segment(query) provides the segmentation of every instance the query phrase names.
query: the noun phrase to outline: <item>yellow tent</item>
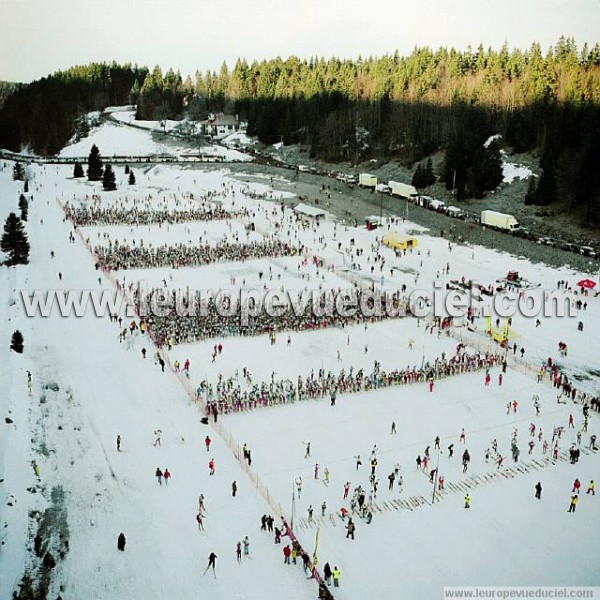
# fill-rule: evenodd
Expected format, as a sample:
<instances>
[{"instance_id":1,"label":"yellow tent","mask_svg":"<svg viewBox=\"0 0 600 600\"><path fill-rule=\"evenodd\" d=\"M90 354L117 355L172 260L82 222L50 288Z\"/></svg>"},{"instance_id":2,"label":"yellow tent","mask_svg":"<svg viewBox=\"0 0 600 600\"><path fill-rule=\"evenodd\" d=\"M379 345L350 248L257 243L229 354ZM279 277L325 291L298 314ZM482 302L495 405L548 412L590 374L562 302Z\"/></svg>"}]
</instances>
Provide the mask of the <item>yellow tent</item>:
<instances>
[{"instance_id":1,"label":"yellow tent","mask_svg":"<svg viewBox=\"0 0 600 600\"><path fill-rule=\"evenodd\" d=\"M387 246L393 249L404 250L417 247L418 243L416 237L405 235L400 235L396 230L390 230L383 236L382 243Z\"/></svg>"}]
</instances>

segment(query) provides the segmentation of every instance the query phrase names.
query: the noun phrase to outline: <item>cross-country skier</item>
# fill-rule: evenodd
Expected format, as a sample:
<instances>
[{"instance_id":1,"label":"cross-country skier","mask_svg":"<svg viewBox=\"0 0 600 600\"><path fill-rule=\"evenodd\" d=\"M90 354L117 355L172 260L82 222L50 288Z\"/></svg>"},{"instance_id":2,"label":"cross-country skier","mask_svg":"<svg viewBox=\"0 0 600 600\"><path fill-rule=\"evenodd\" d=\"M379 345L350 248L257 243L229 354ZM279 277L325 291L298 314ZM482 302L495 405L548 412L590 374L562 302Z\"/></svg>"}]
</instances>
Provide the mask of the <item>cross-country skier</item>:
<instances>
[{"instance_id":1,"label":"cross-country skier","mask_svg":"<svg viewBox=\"0 0 600 600\"><path fill-rule=\"evenodd\" d=\"M542 487L541 482L538 482L535 487L535 498L537 499L541 499L541 497Z\"/></svg>"},{"instance_id":2,"label":"cross-country skier","mask_svg":"<svg viewBox=\"0 0 600 600\"><path fill-rule=\"evenodd\" d=\"M304 458L308 458L311 456L310 453L310 442L303 442L303 443L306 447L305 455Z\"/></svg>"},{"instance_id":3,"label":"cross-country skier","mask_svg":"<svg viewBox=\"0 0 600 600\"><path fill-rule=\"evenodd\" d=\"M204 573L205 574L212 566L213 574L216 579L216 573L215 571L217 555L213 552L211 552L208 559L208 565Z\"/></svg>"}]
</instances>

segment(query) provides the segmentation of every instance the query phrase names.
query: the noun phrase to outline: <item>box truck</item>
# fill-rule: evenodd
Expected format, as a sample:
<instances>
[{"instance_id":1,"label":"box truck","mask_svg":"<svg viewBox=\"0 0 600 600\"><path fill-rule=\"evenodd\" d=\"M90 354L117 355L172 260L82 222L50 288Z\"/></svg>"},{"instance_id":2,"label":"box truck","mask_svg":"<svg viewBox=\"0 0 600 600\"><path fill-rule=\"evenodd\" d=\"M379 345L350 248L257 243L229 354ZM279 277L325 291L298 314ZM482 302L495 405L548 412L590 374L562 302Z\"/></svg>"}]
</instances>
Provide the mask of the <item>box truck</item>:
<instances>
[{"instance_id":1,"label":"box truck","mask_svg":"<svg viewBox=\"0 0 600 600\"><path fill-rule=\"evenodd\" d=\"M519 224L513 215L498 212L490 210L484 210L481 214L481 224L487 226L497 229L511 232L519 228Z\"/></svg>"},{"instance_id":2,"label":"box truck","mask_svg":"<svg viewBox=\"0 0 600 600\"><path fill-rule=\"evenodd\" d=\"M376 176L366 173L361 173L359 176L359 185L362 187L373 188L377 185L378 181Z\"/></svg>"},{"instance_id":3,"label":"box truck","mask_svg":"<svg viewBox=\"0 0 600 600\"><path fill-rule=\"evenodd\" d=\"M391 195L408 199L417 197L418 193L415 187L411 185L399 182L393 181L389 181L390 193Z\"/></svg>"}]
</instances>

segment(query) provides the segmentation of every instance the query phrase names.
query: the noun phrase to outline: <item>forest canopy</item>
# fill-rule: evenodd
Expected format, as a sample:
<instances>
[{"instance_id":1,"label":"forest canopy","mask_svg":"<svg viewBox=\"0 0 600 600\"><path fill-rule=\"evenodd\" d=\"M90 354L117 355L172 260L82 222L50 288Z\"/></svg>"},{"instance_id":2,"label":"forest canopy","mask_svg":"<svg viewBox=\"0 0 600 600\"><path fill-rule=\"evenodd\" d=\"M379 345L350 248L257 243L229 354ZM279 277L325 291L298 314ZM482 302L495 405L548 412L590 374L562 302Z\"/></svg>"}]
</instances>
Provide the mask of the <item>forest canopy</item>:
<instances>
[{"instance_id":1,"label":"forest canopy","mask_svg":"<svg viewBox=\"0 0 600 600\"><path fill-rule=\"evenodd\" d=\"M586 202L586 219L600 220L600 45L577 47L573 38L560 38L555 46L545 51L535 42L527 50L477 47L464 50L415 48L409 56L391 55L356 59L316 58L305 60L294 57L249 62L241 57L231 69L225 62L218 71L197 72L184 78L177 71L141 68L131 65L95 64L73 68L14 90L0 112L0 146L16 150L28 144L36 153L49 154L59 151L74 133L74 121L84 113L111 105L137 104L137 119L205 118L208 113L224 112L237 115L248 121L248 132L267 144L277 142L306 144L315 159L357 162L371 158L400 161L410 167L438 150L447 150L445 171L454 170L460 195L475 193L482 183L468 178L472 165L490 162L480 149L487 136L498 133L515 152L539 151L542 176L527 201L545 205L564 198L574 205Z\"/></svg>"}]
</instances>

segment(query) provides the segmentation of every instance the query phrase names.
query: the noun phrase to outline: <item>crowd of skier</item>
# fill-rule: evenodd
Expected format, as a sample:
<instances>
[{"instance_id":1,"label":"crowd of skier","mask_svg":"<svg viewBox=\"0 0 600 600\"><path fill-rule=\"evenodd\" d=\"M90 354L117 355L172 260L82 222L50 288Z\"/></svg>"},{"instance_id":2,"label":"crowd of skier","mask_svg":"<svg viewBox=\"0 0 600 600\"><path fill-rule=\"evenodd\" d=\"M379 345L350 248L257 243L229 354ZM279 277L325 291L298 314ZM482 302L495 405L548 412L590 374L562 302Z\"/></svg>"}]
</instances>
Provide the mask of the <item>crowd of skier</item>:
<instances>
[{"instance_id":1,"label":"crowd of skier","mask_svg":"<svg viewBox=\"0 0 600 600\"><path fill-rule=\"evenodd\" d=\"M103 207L94 205L78 207L66 203L65 210L67 216L76 226L113 225L132 225L136 226L156 224L160 225L190 222L223 220L248 216L249 212L245 209L234 212L228 211L217 205L205 205L178 210L174 210L167 208L149 208L145 209L131 208L123 208L116 206Z\"/></svg>"},{"instance_id":2,"label":"crowd of skier","mask_svg":"<svg viewBox=\"0 0 600 600\"><path fill-rule=\"evenodd\" d=\"M169 340L172 344L189 343L201 340L234 336L247 336L270 335L273 345L276 341L276 333L284 331L306 331L333 327L342 328L363 323L371 323L389 318L388 315L408 315L409 308L405 299L401 294L387 295L382 292L376 292L377 298L370 292L357 291L355 297L357 310L349 312L336 310L335 299L340 290L332 290L320 293L316 310L313 302L308 302L302 306L300 302L286 302L282 300L275 313L264 309L253 311L239 305L239 296L233 295L226 302L232 302L225 307L217 306L215 296L203 300L199 295L196 305L196 314L186 315L181 314L189 305L189 301L183 308L175 302L175 293L166 292L165 300L162 305L162 314L150 314L145 318L154 337L161 346ZM373 311L371 307L366 305L377 299L382 307L381 311ZM157 290L152 290L145 298L145 306L152 306L152 299ZM134 299L138 303L137 288L134 292ZM325 305L331 306L331 310L324 310Z\"/></svg>"},{"instance_id":3,"label":"crowd of skier","mask_svg":"<svg viewBox=\"0 0 600 600\"><path fill-rule=\"evenodd\" d=\"M95 246L94 252L99 262L98 266L109 270L164 267L175 268L190 266L203 266L214 262L231 261L244 261L249 259L285 256L293 256L301 252L303 248L299 248L278 240L267 240L243 243L220 242L214 245L205 243L193 246L183 243L179 243L171 245L165 244L157 247L141 245L137 246L116 242L110 242L108 246Z\"/></svg>"},{"instance_id":4,"label":"crowd of skier","mask_svg":"<svg viewBox=\"0 0 600 600\"><path fill-rule=\"evenodd\" d=\"M275 380L273 374L271 382L254 383L247 369L243 367L241 383L238 376L225 379L220 375L216 387L205 381L201 382L196 391L197 399L205 402L207 414L224 414L268 406L327 398L334 406L338 396L396 386L418 383L428 383L431 392L435 381L463 373L477 371L504 364L502 355L489 353L469 353L461 347L454 356L448 358L444 354L431 362L427 361L422 367L411 366L386 372L381 369L379 362L375 361L373 368L368 372L363 368L356 370L352 367L340 370L337 374L320 369L317 374L313 372L304 378L299 375L295 381L289 379Z\"/></svg>"}]
</instances>

